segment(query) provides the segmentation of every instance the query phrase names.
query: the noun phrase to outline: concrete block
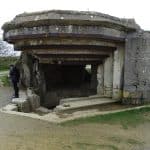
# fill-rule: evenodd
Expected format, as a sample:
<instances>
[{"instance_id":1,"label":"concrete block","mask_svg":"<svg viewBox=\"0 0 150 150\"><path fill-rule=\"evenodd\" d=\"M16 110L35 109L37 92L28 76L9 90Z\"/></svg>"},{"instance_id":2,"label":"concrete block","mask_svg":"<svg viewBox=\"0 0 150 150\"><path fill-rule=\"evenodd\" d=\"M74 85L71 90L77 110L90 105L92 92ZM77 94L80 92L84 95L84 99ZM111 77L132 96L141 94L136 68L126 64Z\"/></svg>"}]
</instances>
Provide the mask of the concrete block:
<instances>
[{"instance_id":1,"label":"concrete block","mask_svg":"<svg viewBox=\"0 0 150 150\"><path fill-rule=\"evenodd\" d=\"M40 98L37 94L36 95L32 89L28 88L27 91L27 99L29 102L31 111L35 111L36 109L40 107Z\"/></svg>"},{"instance_id":2,"label":"concrete block","mask_svg":"<svg viewBox=\"0 0 150 150\"><path fill-rule=\"evenodd\" d=\"M32 94L28 96L27 99L28 100L30 105L31 111L33 111L39 107L40 107L40 97L39 96L35 94Z\"/></svg>"},{"instance_id":3,"label":"concrete block","mask_svg":"<svg viewBox=\"0 0 150 150\"><path fill-rule=\"evenodd\" d=\"M29 101L27 99L19 98L14 98L13 100L12 98L12 103L16 104L18 107L18 111L28 113L31 111Z\"/></svg>"}]
</instances>

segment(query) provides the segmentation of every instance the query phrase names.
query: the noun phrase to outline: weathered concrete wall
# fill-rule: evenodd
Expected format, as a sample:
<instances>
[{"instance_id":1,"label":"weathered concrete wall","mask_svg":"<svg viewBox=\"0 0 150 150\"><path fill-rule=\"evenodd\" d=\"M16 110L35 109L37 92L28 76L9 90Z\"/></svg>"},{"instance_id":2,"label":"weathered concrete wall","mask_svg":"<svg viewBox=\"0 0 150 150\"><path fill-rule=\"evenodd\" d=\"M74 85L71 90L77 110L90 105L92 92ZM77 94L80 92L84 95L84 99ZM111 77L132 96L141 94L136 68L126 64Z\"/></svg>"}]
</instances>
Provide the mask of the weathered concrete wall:
<instances>
[{"instance_id":1,"label":"weathered concrete wall","mask_svg":"<svg viewBox=\"0 0 150 150\"><path fill-rule=\"evenodd\" d=\"M134 103L136 99L140 101L135 103L138 103L143 100L149 100L150 98L150 33L148 32L140 31L137 33L128 35L126 42L125 58L125 62L124 81L124 93L123 95L124 99L124 103Z\"/></svg>"},{"instance_id":2,"label":"weathered concrete wall","mask_svg":"<svg viewBox=\"0 0 150 150\"><path fill-rule=\"evenodd\" d=\"M20 76L21 84L25 89L30 88L38 95L40 96L40 100L41 104L43 103L45 98L46 88L45 77L43 73L43 69L41 65L37 63L39 62L38 61L35 57L28 53L23 52L21 55L20 59L17 64L18 67L20 71Z\"/></svg>"},{"instance_id":3,"label":"weathered concrete wall","mask_svg":"<svg viewBox=\"0 0 150 150\"><path fill-rule=\"evenodd\" d=\"M91 89L95 94L97 90L96 91L97 87L97 69L98 65L94 64L96 65L91 65Z\"/></svg>"},{"instance_id":4,"label":"weathered concrete wall","mask_svg":"<svg viewBox=\"0 0 150 150\"><path fill-rule=\"evenodd\" d=\"M47 37L51 36L58 37L58 34L62 34L68 36L69 36L69 33L71 37L71 34L77 36L81 35L82 36L89 36L89 34L92 38L92 36L101 37L105 36L109 38L111 38L113 34L114 39L117 38L124 39L126 35L127 34L123 31L120 31L115 29L98 26L94 26L94 27L90 25L90 26L85 25L87 26L68 25L50 25L48 26L35 27L25 28L26 27L15 29L10 30L4 34L6 39L9 38L19 36L17 37L24 35L26 37L31 37L33 35L38 37L39 35L41 36L43 35Z\"/></svg>"},{"instance_id":5,"label":"weathered concrete wall","mask_svg":"<svg viewBox=\"0 0 150 150\"><path fill-rule=\"evenodd\" d=\"M112 95L113 99L122 99L123 89L123 82L124 66L124 59L125 45L123 44L118 44L117 48L114 52L113 67L113 97Z\"/></svg>"},{"instance_id":6,"label":"weathered concrete wall","mask_svg":"<svg viewBox=\"0 0 150 150\"><path fill-rule=\"evenodd\" d=\"M124 54L125 48L124 44L118 44L117 48L116 49L110 56L104 60L104 64L100 64L98 67L97 72L97 83L98 81L97 90L97 94L104 95L110 97L112 97L114 99L118 99L118 100L122 99L123 93L123 83L124 65Z\"/></svg>"},{"instance_id":7,"label":"weathered concrete wall","mask_svg":"<svg viewBox=\"0 0 150 150\"><path fill-rule=\"evenodd\" d=\"M33 71L32 67L33 63L32 62L32 56L27 53L22 52L20 59L17 63L19 70L20 70L21 82L24 87L29 87L31 86L32 76L32 69Z\"/></svg>"},{"instance_id":8,"label":"weathered concrete wall","mask_svg":"<svg viewBox=\"0 0 150 150\"><path fill-rule=\"evenodd\" d=\"M111 57L106 58L104 62L104 95L110 97L112 97L112 92L113 78L113 53L109 56Z\"/></svg>"},{"instance_id":9,"label":"weathered concrete wall","mask_svg":"<svg viewBox=\"0 0 150 150\"><path fill-rule=\"evenodd\" d=\"M97 94L102 95L104 95L104 66L105 65L102 64L98 65L97 72Z\"/></svg>"}]
</instances>

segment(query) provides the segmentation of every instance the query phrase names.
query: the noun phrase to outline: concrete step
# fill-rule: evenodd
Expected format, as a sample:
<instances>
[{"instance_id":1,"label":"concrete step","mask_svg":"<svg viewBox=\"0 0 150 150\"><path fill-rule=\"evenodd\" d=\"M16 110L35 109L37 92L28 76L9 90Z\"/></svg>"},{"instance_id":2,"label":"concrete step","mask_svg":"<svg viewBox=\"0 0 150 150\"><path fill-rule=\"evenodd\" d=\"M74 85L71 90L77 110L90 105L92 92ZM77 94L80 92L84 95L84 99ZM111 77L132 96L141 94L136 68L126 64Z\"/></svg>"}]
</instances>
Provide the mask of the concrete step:
<instances>
[{"instance_id":1,"label":"concrete step","mask_svg":"<svg viewBox=\"0 0 150 150\"><path fill-rule=\"evenodd\" d=\"M70 102L80 101L89 100L95 99L99 98L97 99L102 98L108 98L112 99L110 97L102 95L92 95L87 97L83 97L69 98L65 98L60 100L60 103L61 105L65 103Z\"/></svg>"},{"instance_id":2,"label":"concrete step","mask_svg":"<svg viewBox=\"0 0 150 150\"><path fill-rule=\"evenodd\" d=\"M72 101L74 100L65 102L62 104L58 105L55 109L56 112L63 112L71 110L75 110L83 108L81 109L83 109L92 107L100 105L108 104L111 103L118 102L118 100L114 100L109 98L99 98L101 97L96 98L84 99L82 97L79 101L79 97L78 100Z\"/></svg>"}]
</instances>

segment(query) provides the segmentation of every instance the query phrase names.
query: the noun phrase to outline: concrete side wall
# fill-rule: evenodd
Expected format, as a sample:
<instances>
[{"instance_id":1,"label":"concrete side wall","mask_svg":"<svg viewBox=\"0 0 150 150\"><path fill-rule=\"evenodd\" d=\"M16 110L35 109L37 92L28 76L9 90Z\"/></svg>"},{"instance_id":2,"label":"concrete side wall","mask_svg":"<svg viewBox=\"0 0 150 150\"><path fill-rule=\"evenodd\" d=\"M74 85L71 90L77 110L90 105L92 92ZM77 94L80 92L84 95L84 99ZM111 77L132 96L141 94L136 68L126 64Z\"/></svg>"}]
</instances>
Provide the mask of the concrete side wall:
<instances>
[{"instance_id":1,"label":"concrete side wall","mask_svg":"<svg viewBox=\"0 0 150 150\"><path fill-rule=\"evenodd\" d=\"M125 61L124 81L124 91L123 95L124 99L124 103L126 102L130 103L131 101L133 104L133 100L138 100L141 104L142 100L149 100L150 98L150 34L147 32L142 32L134 34L128 36L126 42Z\"/></svg>"},{"instance_id":2,"label":"concrete side wall","mask_svg":"<svg viewBox=\"0 0 150 150\"><path fill-rule=\"evenodd\" d=\"M124 44L119 44L121 45L118 45L116 50L114 52L114 57L113 61L114 59L113 68L113 99L121 99L122 97L123 83L123 79L124 63L124 54L125 48Z\"/></svg>"},{"instance_id":3,"label":"concrete side wall","mask_svg":"<svg viewBox=\"0 0 150 150\"><path fill-rule=\"evenodd\" d=\"M97 72L97 94L102 95L104 95L104 66L105 65L102 64L98 65Z\"/></svg>"},{"instance_id":4,"label":"concrete side wall","mask_svg":"<svg viewBox=\"0 0 150 150\"><path fill-rule=\"evenodd\" d=\"M105 59L104 64L104 95L110 97L112 97L112 92L113 78L113 52L109 57Z\"/></svg>"},{"instance_id":5,"label":"concrete side wall","mask_svg":"<svg viewBox=\"0 0 150 150\"><path fill-rule=\"evenodd\" d=\"M91 65L91 89L95 92L96 92L95 89L97 89L97 67L99 66L95 65Z\"/></svg>"}]
</instances>

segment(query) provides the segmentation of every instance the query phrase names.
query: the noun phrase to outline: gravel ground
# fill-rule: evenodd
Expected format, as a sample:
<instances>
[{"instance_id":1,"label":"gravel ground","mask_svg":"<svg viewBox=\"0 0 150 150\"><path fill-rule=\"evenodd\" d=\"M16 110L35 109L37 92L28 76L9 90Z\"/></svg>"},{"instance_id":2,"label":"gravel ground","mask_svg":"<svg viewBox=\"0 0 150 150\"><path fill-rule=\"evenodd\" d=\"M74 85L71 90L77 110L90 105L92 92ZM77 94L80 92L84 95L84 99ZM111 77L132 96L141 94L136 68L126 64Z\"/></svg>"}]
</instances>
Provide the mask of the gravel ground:
<instances>
[{"instance_id":1,"label":"gravel ground","mask_svg":"<svg viewBox=\"0 0 150 150\"><path fill-rule=\"evenodd\" d=\"M13 94L13 89L10 87L0 87L0 108L11 102L11 98Z\"/></svg>"},{"instance_id":2,"label":"gravel ground","mask_svg":"<svg viewBox=\"0 0 150 150\"><path fill-rule=\"evenodd\" d=\"M70 126L62 126L38 120L35 120L30 118L0 113L0 150L149 150L150 146L149 142L150 138L149 129L150 123L144 123L135 128L131 127L127 129L123 129L121 125L117 125L111 124L113 125L105 124L85 124Z\"/></svg>"}]
</instances>

